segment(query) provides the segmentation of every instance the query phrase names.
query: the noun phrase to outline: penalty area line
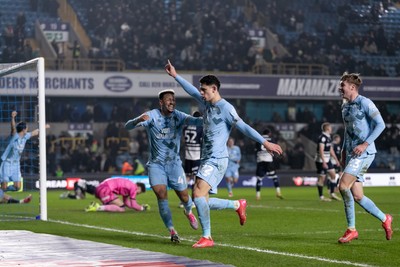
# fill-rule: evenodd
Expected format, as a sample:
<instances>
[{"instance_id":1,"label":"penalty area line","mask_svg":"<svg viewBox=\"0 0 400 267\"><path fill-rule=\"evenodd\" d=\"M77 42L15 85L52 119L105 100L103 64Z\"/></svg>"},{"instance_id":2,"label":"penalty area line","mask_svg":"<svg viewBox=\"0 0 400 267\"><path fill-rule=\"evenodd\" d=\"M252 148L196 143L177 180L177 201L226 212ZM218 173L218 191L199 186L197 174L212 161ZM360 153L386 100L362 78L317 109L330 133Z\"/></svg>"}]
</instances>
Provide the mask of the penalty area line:
<instances>
[{"instance_id":1,"label":"penalty area line","mask_svg":"<svg viewBox=\"0 0 400 267\"><path fill-rule=\"evenodd\" d=\"M365 267L370 267L374 266L366 264L348 261L336 260L321 257L313 256L309 256L300 254L284 252L275 251L266 249L261 249L252 247L238 246L229 244L219 243L214 243L219 246L242 250L248 250L248 251L264 253L268 254L284 256L312 260L324 262L341 264L354 266ZM73 226L91 229L120 233L131 234L131 235L144 236L166 239L170 237L146 233L140 232L130 231L104 227L95 226L91 225L74 223L70 222L57 220L53 220L49 219L48 222L56 223ZM197 242L197 240L193 240L189 239L181 238L181 240L193 242Z\"/></svg>"}]
</instances>

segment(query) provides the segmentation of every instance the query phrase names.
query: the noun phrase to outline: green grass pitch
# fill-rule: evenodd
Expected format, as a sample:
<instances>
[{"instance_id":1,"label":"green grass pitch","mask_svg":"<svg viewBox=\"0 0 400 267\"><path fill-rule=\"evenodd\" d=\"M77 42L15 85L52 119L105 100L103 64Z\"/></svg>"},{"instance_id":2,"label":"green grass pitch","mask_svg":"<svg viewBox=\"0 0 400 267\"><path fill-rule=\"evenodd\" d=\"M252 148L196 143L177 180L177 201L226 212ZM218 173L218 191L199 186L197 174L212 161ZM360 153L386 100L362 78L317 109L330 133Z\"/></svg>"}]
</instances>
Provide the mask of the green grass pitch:
<instances>
[{"instance_id":1,"label":"green grass pitch","mask_svg":"<svg viewBox=\"0 0 400 267\"><path fill-rule=\"evenodd\" d=\"M284 187L282 190L285 200L276 199L273 188L263 188L261 201L255 201L255 190L251 188L234 188L234 199L246 198L248 202L247 221L244 226L240 226L238 216L233 210L211 211L212 235L216 243L214 248L200 249L193 249L191 245L201 237L201 229L196 231L191 229L182 209L178 208L178 200L173 191L169 191L170 205L173 215L174 224L182 240L181 244L172 244L169 239L169 235L163 224L159 215L155 195L150 191L137 197L140 204L149 203L153 209L141 213L130 210L124 213L84 212L84 208L96 199L91 196L84 200L59 199L60 191L48 191L48 221L28 220L4 220L0 216L0 230L26 230L100 242L193 258L213 261L236 266L387 266L400 266L400 237L397 233L399 229L400 191L399 187L385 187L365 188L365 192L384 212L391 213L394 219L393 228L395 232L391 241L387 241L380 222L356 205L356 223L360 238L348 244L338 244L337 239L346 231L346 223L343 208L343 202L319 202L316 187ZM227 191L222 187L216 197L227 198ZM0 205L0 212L13 206L17 210L21 205ZM33 192L34 198L32 205L38 207L38 192ZM17 197L22 197L25 193L13 193Z\"/></svg>"}]
</instances>

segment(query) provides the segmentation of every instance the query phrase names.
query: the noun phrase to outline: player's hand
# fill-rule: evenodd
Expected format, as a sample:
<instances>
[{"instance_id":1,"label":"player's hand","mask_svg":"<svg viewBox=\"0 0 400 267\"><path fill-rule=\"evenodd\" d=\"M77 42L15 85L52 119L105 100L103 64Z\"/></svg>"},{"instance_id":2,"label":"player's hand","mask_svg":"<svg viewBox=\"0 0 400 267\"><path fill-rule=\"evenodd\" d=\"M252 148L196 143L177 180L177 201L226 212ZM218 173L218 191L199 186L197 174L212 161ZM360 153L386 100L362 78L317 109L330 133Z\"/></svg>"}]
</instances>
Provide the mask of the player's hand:
<instances>
[{"instance_id":1,"label":"player's hand","mask_svg":"<svg viewBox=\"0 0 400 267\"><path fill-rule=\"evenodd\" d=\"M15 118L17 115L18 114L17 111L12 111L11 116L13 118Z\"/></svg>"},{"instance_id":2,"label":"player's hand","mask_svg":"<svg viewBox=\"0 0 400 267\"><path fill-rule=\"evenodd\" d=\"M277 144L272 143L267 141L266 140L263 144L267 151L273 155L275 154L280 155L284 154L283 153L283 151L281 147Z\"/></svg>"},{"instance_id":3,"label":"player's hand","mask_svg":"<svg viewBox=\"0 0 400 267\"><path fill-rule=\"evenodd\" d=\"M174 78L176 78L177 74L175 67L171 64L170 60L168 60L168 62L165 67L166 72L171 76Z\"/></svg>"},{"instance_id":4,"label":"player's hand","mask_svg":"<svg viewBox=\"0 0 400 267\"><path fill-rule=\"evenodd\" d=\"M150 205L148 204L143 204L142 207L143 207L143 211L150 211L151 209Z\"/></svg>"}]
</instances>

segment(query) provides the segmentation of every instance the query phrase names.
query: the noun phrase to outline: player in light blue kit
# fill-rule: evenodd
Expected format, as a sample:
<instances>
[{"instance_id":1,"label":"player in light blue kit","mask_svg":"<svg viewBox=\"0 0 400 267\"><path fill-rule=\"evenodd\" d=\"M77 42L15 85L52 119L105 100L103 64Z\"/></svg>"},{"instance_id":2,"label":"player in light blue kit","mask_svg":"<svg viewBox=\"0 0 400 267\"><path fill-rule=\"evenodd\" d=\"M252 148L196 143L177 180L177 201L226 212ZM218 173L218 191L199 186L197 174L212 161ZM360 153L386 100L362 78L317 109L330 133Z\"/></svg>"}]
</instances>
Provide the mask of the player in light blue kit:
<instances>
[{"instance_id":1,"label":"player in light blue kit","mask_svg":"<svg viewBox=\"0 0 400 267\"><path fill-rule=\"evenodd\" d=\"M234 144L234 140L233 138L229 138L227 143L229 159L227 169L225 175L226 182L228 191L228 195L229 197L233 197L233 193L232 189L234 185L238 182L239 176L239 172L241 156L241 151L239 147L235 145Z\"/></svg>"},{"instance_id":2,"label":"player in light blue kit","mask_svg":"<svg viewBox=\"0 0 400 267\"><path fill-rule=\"evenodd\" d=\"M17 191L21 188L21 180L20 161L22 153L25 147L26 142L32 137L36 136L40 133L38 129L28 132L28 125L24 122L19 122L15 127L15 117L17 116L17 112L13 111L11 115L11 138L9 143L5 150L1 156L2 162L0 166L0 179L2 183L2 189L5 191L9 182L13 182L14 189Z\"/></svg>"},{"instance_id":3,"label":"player in light blue kit","mask_svg":"<svg viewBox=\"0 0 400 267\"><path fill-rule=\"evenodd\" d=\"M173 225L171 211L168 203L167 186L174 189L184 206L184 211L193 229L198 229L198 221L192 212L192 206L193 202L188 193L186 176L182 166L180 155L180 150L181 138L184 125L202 125L202 118L198 117L196 118L175 109L176 104L175 97L175 92L171 89L160 91L159 96L160 109L153 109L129 121L125 124L125 128L130 130L136 127L141 126L145 128L147 132L149 143L150 155L147 164L150 184L158 200L159 213L165 225L170 233L172 242L180 243L178 234Z\"/></svg>"},{"instance_id":4,"label":"player in light blue kit","mask_svg":"<svg viewBox=\"0 0 400 267\"><path fill-rule=\"evenodd\" d=\"M236 201L214 198L209 198L209 194L215 194L217 191L217 187L223 178L227 168L228 162L228 152L226 144L232 128L237 127L242 133L265 146L267 150L273 153L282 154L282 150L280 146L267 141L257 132L243 121L238 115L234 107L220 96L220 83L217 77L212 75L207 75L200 79L200 91L187 81L178 75L173 65L169 61L165 68L166 72L178 82L188 94L194 97L199 103L203 111L203 138L201 162L193 190L193 195L203 232L199 241L192 246L195 248L202 248L215 246L211 234L210 209L216 210L225 209L234 209L238 213L241 226L246 222L246 210L247 204L245 199Z\"/></svg>"},{"instance_id":5,"label":"player in light blue kit","mask_svg":"<svg viewBox=\"0 0 400 267\"><path fill-rule=\"evenodd\" d=\"M355 227L355 213L354 200L369 213L381 221L386 235L386 239L390 240L392 236L392 216L389 214L385 214L377 207L373 201L364 195L363 190L364 174L374 160L377 151L374 142L385 128L385 124L379 111L373 102L369 99L359 94L358 90L362 83L362 81L359 74L350 74L346 72L341 76L339 91L342 97L347 102L342 105L342 115L345 127L344 139L341 158L344 169L339 185L339 189L343 199L348 228L345 233L338 241L340 243L347 243L359 237Z\"/></svg>"}]
</instances>

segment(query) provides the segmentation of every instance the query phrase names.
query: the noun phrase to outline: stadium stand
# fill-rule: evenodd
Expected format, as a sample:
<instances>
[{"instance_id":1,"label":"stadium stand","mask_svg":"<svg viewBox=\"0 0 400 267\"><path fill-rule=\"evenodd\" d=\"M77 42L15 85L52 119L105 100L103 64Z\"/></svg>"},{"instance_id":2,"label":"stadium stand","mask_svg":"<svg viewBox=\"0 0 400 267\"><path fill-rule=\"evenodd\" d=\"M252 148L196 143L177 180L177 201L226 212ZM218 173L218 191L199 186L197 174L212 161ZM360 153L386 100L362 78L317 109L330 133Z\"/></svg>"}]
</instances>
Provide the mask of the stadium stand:
<instances>
[{"instance_id":1,"label":"stadium stand","mask_svg":"<svg viewBox=\"0 0 400 267\"><path fill-rule=\"evenodd\" d=\"M109 62L116 60L124 61L124 67L112 67L106 70L160 70L169 57L177 68L192 71L212 71L269 74L341 75L344 70L359 72L364 76L400 76L400 16L399 1L358 0L352 1L262 0L84 0L57 1L53 0L2 0L0 26L2 30L0 63L23 61L36 57L34 33L36 20L47 21L61 21L60 11L57 15L58 3L69 2L91 42L80 42L89 53L82 53L78 61L84 62L99 59ZM297 122L309 124L300 133L312 141L322 121L341 124L339 104L320 101L300 101L289 103L285 100L269 100L246 99L241 102L241 115L260 131L271 122ZM46 109L49 122L62 123L121 123L128 119L127 114L137 114L158 104L152 98L133 102L129 99L88 99L76 97L48 99ZM50 137L52 160L56 160L53 166L61 164L65 172L87 171L96 172L101 169L100 162L104 162L104 157L113 158L122 153L119 146L105 140L115 140L118 145L126 136L119 132L108 135L104 134L104 140L96 140L104 150L93 151L91 136L79 150L73 145L82 139L65 134ZM399 147L393 148L392 144L398 144L399 130L396 125L400 120L398 103L376 102L389 126L377 144L382 152L375 165L388 168L386 158L400 166ZM250 38L256 29L268 34L274 41L264 49L260 49L255 41ZM239 142L246 154L244 158L252 161L252 145L250 140ZM289 119L287 112L289 105L296 110L297 117ZM191 103L180 103L182 111L190 112ZM138 132L138 139L146 140L145 133ZM287 154L290 154L295 144L289 144ZM280 162L283 168L290 167L288 162ZM140 154L145 155L146 150L140 147ZM10 31L19 37L8 37ZM119 168L112 163L109 170ZM54 69L69 68L67 64ZM51 58L45 63L51 67ZM105 69L87 68L88 71ZM84 68L87 64L79 64Z\"/></svg>"}]
</instances>

